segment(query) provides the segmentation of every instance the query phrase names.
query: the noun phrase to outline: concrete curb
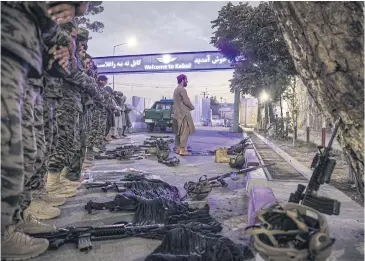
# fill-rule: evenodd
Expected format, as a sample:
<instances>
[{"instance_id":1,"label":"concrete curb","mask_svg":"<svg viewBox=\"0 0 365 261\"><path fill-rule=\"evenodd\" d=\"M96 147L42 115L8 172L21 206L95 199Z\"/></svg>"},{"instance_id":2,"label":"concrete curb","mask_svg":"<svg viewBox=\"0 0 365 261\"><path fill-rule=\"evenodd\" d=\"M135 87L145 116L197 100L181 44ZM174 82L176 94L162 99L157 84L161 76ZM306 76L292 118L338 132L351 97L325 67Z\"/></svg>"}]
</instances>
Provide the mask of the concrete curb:
<instances>
[{"instance_id":1,"label":"concrete curb","mask_svg":"<svg viewBox=\"0 0 365 261\"><path fill-rule=\"evenodd\" d=\"M249 198L248 205L248 226L253 226L257 220L256 215L259 210L268 205L275 203L277 201L272 190L268 185L268 179L265 173L264 169L259 169L254 171L250 172L246 175L246 190ZM262 160L260 156L257 152L253 144L253 149L246 149L245 154L245 167L250 166L257 166L257 163L262 165ZM248 137L247 133L243 131L243 138ZM256 255L255 260L260 260L260 256Z\"/></svg>"}]
</instances>

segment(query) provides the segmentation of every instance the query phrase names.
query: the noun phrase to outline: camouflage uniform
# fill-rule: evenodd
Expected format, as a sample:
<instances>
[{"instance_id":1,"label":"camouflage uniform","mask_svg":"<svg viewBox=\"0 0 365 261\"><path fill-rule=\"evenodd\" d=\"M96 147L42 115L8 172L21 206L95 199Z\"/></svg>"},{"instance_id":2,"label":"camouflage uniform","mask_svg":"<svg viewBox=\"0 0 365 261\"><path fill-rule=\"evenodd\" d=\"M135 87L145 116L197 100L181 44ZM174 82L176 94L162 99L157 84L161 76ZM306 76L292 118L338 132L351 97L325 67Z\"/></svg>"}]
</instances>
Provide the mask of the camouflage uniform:
<instances>
[{"instance_id":1,"label":"camouflage uniform","mask_svg":"<svg viewBox=\"0 0 365 261\"><path fill-rule=\"evenodd\" d=\"M49 162L49 155L53 154L58 141L58 126L57 121L56 108L59 107L59 103L63 96L63 89L62 91L63 83L63 78L52 77L48 74L44 72L44 92L43 96L44 102L43 111L44 123L45 147L45 157L42 164L41 168L37 172L39 178L43 179L47 171L47 167Z\"/></svg>"},{"instance_id":2,"label":"camouflage uniform","mask_svg":"<svg viewBox=\"0 0 365 261\"><path fill-rule=\"evenodd\" d=\"M48 173L60 173L63 169L65 167L69 166L71 158L78 149L79 151L79 144L75 141L79 140L77 128L79 124L79 115L82 111L80 88L76 85L67 81L63 81L62 97L56 105L55 110L55 116L58 128L58 140L49 157L48 168Z\"/></svg>"},{"instance_id":3,"label":"camouflage uniform","mask_svg":"<svg viewBox=\"0 0 365 261\"><path fill-rule=\"evenodd\" d=\"M32 78L28 80L28 84L26 88L23 107L22 108L22 136L24 155L24 189L20 203L20 210L23 211L28 207L31 201L31 190L30 181L34 173L34 170L37 157L37 145L35 125L35 109L36 103L39 98L41 94L42 84L42 79L36 79ZM39 149L43 151L43 147Z\"/></svg>"},{"instance_id":4,"label":"camouflage uniform","mask_svg":"<svg viewBox=\"0 0 365 261\"><path fill-rule=\"evenodd\" d=\"M94 79L86 74L81 70L81 64L79 68L72 72L69 76L65 77L65 80L79 87L81 91L85 91L85 94L89 94L95 103L100 103L100 96L97 91L97 85ZM72 167L70 174L66 175L69 180L75 180L80 178L81 170L81 167L77 168L77 164L81 162L82 159L81 142L84 144L86 149L87 133L83 136L83 140L81 141L79 137L81 132L79 128L74 131L78 134L73 136L77 139L73 139L75 144L77 144L77 148L73 145L74 149L69 153L74 157L79 159L72 161L73 162L68 161L69 163L66 167ZM77 104L80 106L80 113L82 109L81 96L80 94L80 99ZM86 121L84 121L83 127L86 128ZM76 172L79 168L80 171ZM72 157L70 155L69 159Z\"/></svg>"},{"instance_id":5,"label":"camouflage uniform","mask_svg":"<svg viewBox=\"0 0 365 261\"><path fill-rule=\"evenodd\" d=\"M68 172L66 176L70 181L76 181L80 179L82 167L86 154L87 143L88 139L91 122L91 118L92 108L94 104L89 91L89 87L94 88L86 83L83 83L79 81L75 81L82 89L81 93L81 97L83 112L79 116L79 123L78 130L79 134L78 136L79 140L76 141L79 149L75 152L71 159L70 165L68 167ZM77 41L87 41L89 38L89 31L83 28L78 29ZM91 78L86 81L90 82L93 78L89 76L85 73L80 74L86 79ZM80 58L80 67L84 70L84 63L85 57L82 61Z\"/></svg>"},{"instance_id":6,"label":"camouflage uniform","mask_svg":"<svg viewBox=\"0 0 365 261\"><path fill-rule=\"evenodd\" d=\"M20 196L23 190L24 180L24 156L22 128L22 107L27 81L27 76L39 78L42 72L42 47L41 36L44 45L51 46L59 42L64 36L60 31L58 26L50 19L46 13L45 2L1 2L1 47L2 51L1 64L1 95L2 99L1 110L1 126L2 140L1 155L2 203L1 208L2 220L1 218L2 231L4 231L5 227L12 222L14 212L18 207Z\"/></svg>"}]
</instances>

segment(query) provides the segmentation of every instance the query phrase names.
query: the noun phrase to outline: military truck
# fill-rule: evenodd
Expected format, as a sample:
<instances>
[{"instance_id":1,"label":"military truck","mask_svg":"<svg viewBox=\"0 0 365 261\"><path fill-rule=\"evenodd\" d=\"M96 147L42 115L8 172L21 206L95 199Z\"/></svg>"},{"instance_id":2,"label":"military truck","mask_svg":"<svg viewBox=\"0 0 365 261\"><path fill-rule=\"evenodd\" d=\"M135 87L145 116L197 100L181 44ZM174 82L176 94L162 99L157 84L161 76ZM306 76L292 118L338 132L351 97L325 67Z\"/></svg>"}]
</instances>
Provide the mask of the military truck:
<instances>
[{"instance_id":1,"label":"military truck","mask_svg":"<svg viewBox=\"0 0 365 261\"><path fill-rule=\"evenodd\" d=\"M167 127L172 127L173 123L172 118L172 110L173 100L171 99L161 99L160 101L156 101L150 109L145 109L143 115L143 121L147 124L148 130L148 132L153 132L157 126L158 127L159 127L162 132L166 132Z\"/></svg>"}]
</instances>

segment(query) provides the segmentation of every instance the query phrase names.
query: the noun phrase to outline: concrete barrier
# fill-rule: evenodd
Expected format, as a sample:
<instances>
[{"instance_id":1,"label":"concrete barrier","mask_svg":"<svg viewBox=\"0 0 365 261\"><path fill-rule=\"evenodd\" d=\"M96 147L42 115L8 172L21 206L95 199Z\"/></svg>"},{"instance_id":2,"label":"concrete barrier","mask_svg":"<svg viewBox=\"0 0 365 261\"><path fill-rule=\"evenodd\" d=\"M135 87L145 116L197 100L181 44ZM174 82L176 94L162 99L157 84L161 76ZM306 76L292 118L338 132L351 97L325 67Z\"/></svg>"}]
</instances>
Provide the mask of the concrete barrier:
<instances>
[{"instance_id":1,"label":"concrete barrier","mask_svg":"<svg viewBox=\"0 0 365 261\"><path fill-rule=\"evenodd\" d=\"M250 196L249 194L250 199L248 209L249 216L248 217L248 226L253 226L257 221L256 213L264 207L273 204L275 204L277 200L276 199L271 188L265 187L256 187L251 190Z\"/></svg>"},{"instance_id":2,"label":"concrete barrier","mask_svg":"<svg viewBox=\"0 0 365 261\"><path fill-rule=\"evenodd\" d=\"M264 207L273 204L277 202L277 201L271 188L268 187L268 182L267 178L263 169L259 169L254 171L249 172L246 176L246 188L247 194L249 198L248 205L248 226L253 226L257 221L257 212ZM245 163L246 167L252 166L256 166L260 165L260 160L253 146L251 148L247 148L245 152ZM255 261L262 260L260 256L256 254ZM244 131L243 133L243 138L248 136Z\"/></svg>"},{"instance_id":3,"label":"concrete barrier","mask_svg":"<svg viewBox=\"0 0 365 261\"><path fill-rule=\"evenodd\" d=\"M251 191L254 187L266 187L268 186L267 179L263 170L261 169L260 169L253 171L249 172L246 176L246 190L249 195L250 195Z\"/></svg>"}]
</instances>

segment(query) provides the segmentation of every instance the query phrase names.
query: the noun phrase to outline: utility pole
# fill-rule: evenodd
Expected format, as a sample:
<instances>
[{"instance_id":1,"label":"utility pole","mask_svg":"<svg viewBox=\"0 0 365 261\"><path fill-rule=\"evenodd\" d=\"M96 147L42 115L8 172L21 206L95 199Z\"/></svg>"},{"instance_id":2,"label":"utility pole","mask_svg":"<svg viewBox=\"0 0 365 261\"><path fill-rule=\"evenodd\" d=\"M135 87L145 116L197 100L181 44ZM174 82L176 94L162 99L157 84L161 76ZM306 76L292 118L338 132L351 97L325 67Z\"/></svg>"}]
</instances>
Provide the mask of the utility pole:
<instances>
[{"instance_id":1,"label":"utility pole","mask_svg":"<svg viewBox=\"0 0 365 261\"><path fill-rule=\"evenodd\" d=\"M201 92L201 94L203 97L204 98L208 98L209 93L208 92L206 87L206 90Z\"/></svg>"}]
</instances>

